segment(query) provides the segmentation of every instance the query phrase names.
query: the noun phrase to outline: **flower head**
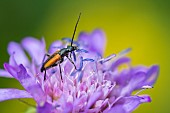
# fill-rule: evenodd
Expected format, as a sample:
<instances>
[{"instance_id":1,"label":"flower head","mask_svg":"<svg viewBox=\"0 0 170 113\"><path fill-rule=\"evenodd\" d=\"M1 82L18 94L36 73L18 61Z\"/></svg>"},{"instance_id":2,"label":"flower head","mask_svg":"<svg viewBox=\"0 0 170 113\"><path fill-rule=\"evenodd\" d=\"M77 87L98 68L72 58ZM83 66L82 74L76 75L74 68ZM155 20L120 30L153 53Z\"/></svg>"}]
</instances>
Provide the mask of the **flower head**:
<instances>
[{"instance_id":1,"label":"flower head","mask_svg":"<svg viewBox=\"0 0 170 113\"><path fill-rule=\"evenodd\" d=\"M78 40L73 42L73 44L77 45L79 49L72 53L72 58L77 68L77 71L73 65L66 57L61 64L61 74L58 66L53 67L47 70L47 78L44 82L44 74L40 70L43 62L44 56L46 53L45 46L45 42L43 39L39 40L29 37L22 40L21 45L15 42L11 42L8 47L8 52L10 56L9 63L4 63L5 70L1 69L0 72L0 76L14 78L18 80L24 88L26 90L12 89L0 89L0 101L18 98L32 98L36 101L37 105L37 113L67 113L71 112L75 113L80 112L96 113L101 112L107 113L109 112L124 113L128 113L133 111L139 104L152 101L149 95L138 95L141 90L148 88L151 88L155 82L158 76L159 67L155 65L149 67L141 66L132 67L130 63L130 58L125 56L131 49L127 49L117 54L113 54L105 58L103 56L106 41L104 33L100 30L96 29L90 34L84 33L84 32L79 35ZM52 54L56 51L66 47L70 42L70 38L64 38L63 41L56 41L51 44L48 53ZM140 91L133 96L131 93L136 90ZM121 65L126 65L127 68L121 69L120 68ZM25 53L25 51L29 54L30 60ZM62 76L62 81L60 77L60 76Z\"/></svg>"}]
</instances>

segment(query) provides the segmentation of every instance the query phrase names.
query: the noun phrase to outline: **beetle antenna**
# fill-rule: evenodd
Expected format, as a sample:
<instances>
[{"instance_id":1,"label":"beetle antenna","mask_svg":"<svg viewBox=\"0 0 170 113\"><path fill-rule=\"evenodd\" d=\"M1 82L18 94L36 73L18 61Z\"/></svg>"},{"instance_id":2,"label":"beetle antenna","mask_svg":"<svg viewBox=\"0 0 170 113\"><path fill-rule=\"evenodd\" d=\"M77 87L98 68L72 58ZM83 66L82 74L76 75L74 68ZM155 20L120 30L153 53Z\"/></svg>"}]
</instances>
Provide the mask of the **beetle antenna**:
<instances>
[{"instance_id":1,"label":"beetle antenna","mask_svg":"<svg viewBox=\"0 0 170 113\"><path fill-rule=\"evenodd\" d=\"M75 26L75 27L72 38L71 42L71 46L72 46L74 37L78 23L80 19L81 13L82 12L80 12L77 22Z\"/></svg>"}]
</instances>

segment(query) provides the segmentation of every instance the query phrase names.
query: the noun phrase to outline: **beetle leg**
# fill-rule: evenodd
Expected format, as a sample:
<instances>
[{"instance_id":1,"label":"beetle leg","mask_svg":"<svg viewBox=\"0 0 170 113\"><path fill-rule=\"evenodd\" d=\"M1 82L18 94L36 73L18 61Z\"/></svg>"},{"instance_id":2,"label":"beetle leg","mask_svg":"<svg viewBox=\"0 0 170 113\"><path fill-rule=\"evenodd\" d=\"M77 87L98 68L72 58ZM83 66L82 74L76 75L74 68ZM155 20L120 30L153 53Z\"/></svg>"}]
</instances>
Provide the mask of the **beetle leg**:
<instances>
[{"instance_id":1,"label":"beetle leg","mask_svg":"<svg viewBox=\"0 0 170 113\"><path fill-rule=\"evenodd\" d=\"M51 55L47 53L45 55L49 57Z\"/></svg>"},{"instance_id":2,"label":"beetle leg","mask_svg":"<svg viewBox=\"0 0 170 113\"><path fill-rule=\"evenodd\" d=\"M72 53L71 51L69 55L72 60L72 55L75 62L76 60L76 56L74 51L72 51Z\"/></svg>"},{"instance_id":3,"label":"beetle leg","mask_svg":"<svg viewBox=\"0 0 170 113\"><path fill-rule=\"evenodd\" d=\"M61 79L63 82L62 75L61 66L59 62L59 67Z\"/></svg>"},{"instance_id":4,"label":"beetle leg","mask_svg":"<svg viewBox=\"0 0 170 113\"><path fill-rule=\"evenodd\" d=\"M47 53L46 53L43 58L42 63L44 63L46 56L49 57L51 56Z\"/></svg>"},{"instance_id":5,"label":"beetle leg","mask_svg":"<svg viewBox=\"0 0 170 113\"><path fill-rule=\"evenodd\" d=\"M44 69L45 72L44 77L44 82L46 79L46 69ZM51 66L52 67L54 67L58 65L58 63L56 63Z\"/></svg>"},{"instance_id":6,"label":"beetle leg","mask_svg":"<svg viewBox=\"0 0 170 113\"><path fill-rule=\"evenodd\" d=\"M62 76L61 65L60 65L63 61L65 59L61 58L58 62L52 65L51 67L55 67L55 66L59 65L59 67L61 79L63 82Z\"/></svg>"},{"instance_id":7,"label":"beetle leg","mask_svg":"<svg viewBox=\"0 0 170 113\"><path fill-rule=\"evenodd\" d=\"M44 82L46 79L46 69L43 71L45 71L44 78Z\"/></svg>"},{"instance_id":8,"label":"beetle leg","mask_svg":"<svg viewBox=\"0 0 170 113\"><path fill-rule=\"evenodd\" d=\"M76 66L72 60L72 59L67 56L66 56L69 60L74 66L76 70L77 70Z\"/></svg>"},{"instance_id":9,"label":"beetle leg","mask_svg":"<svg viewBox=\"0 0 170 113\"><path fill-rule=\"evenodd\" d=\"M56 63L51 66L52 67L54 67L58 65L60 63Z\"/></svg>"},{"instance_id":10,"label":"beetle leg","mask_svg":"<svg viewBox=\"0 0 170 113\"><path fill-rule=\"evenodd\" d=\"M70 55L70 59L72 59L71 55L72 53L71 51Z\"/></svg>"}]
</instances>

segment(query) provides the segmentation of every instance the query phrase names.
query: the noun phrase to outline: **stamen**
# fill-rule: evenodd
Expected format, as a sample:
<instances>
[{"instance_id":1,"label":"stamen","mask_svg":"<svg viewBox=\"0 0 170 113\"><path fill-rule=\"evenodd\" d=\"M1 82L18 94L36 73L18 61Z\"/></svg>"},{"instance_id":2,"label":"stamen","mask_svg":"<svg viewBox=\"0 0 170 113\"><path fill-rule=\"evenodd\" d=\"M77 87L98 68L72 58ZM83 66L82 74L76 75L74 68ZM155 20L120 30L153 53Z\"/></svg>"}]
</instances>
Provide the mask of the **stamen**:
<instances>
[{"instance_id":1,"label":"stamen","mask_svg":"<svg viewBox=\"0 0 170 113\"><path fill-rule=\"evenodd\" d=\"M56 104L55 107L56 108L60 107L60 105L58 104Z\"/></svg>"},{"instance_id":2,"label":"stamen","mask_svg":"<svg viewBox=\"0 0 170 113\"><path fill-rule=\"evenodd\" d=\"M74 61L75 63L76 61L76 55L74 51L72 53Z\"/></svg>"},{"instance_id":3,"label":"stamen","mask_svg":"<svg viewBox=\"0 0 170 113\"><path fill-rule=\"evenodd\" d=\"M73 71L70 75L71 76L73 76L79 71L75 70L77 71Z\"/></svg>"},{"instance_id":4,"label":"stamen","mask_svg":"<svg viewBox=\"0 0 170 113\"><path fill-rule=\"evenodd\" d=\"M142 89L138 91L135 95L137 95L143 91L147 89L150 89L154 87L147 85L146 86L142 86L141 88Z\"/></svg>"},{"instance_id":5,"label":"stamen","mask_svg":"<svg viewBox=\"0 0 170 113\"><path fill-rule=\"evenodd\" d=\"M65 76L72 84L73 86L74 84L73 80L71 80L66 74ZM70 74L70 76L71 76L71 75Z\"/></svg>"},{"instance_id":6,"label":"stamen","mask_svg":"<svg viewBox=\"0 0 170 113\"><path fill-rule=\"evenodd\" d=\"M132 50L131 48L128 48L124 50L117 54L120 56L124 56Z\"/></svg>"},{"instance_id":7,"label":"stamen","mask_svg":"<svg viewBox=\"0 0 170 113\"><path fill-rule=\"evenodd\" d=\"M111 109L111 105L109 101L107 101L108 103L108 109Z\"/></svg>"},{"instance_id":8,"label":"stamen","mask_svg":"<svg viewBox=\"0 0 170 113\"><path fill-rule=\"evenodd\" d=\"M86 80L88 81L93 75L92 73L89 77L88 75L88 78Z\"/></svg>"},{"instance_id":9,"label":"stamen","mask_svg":"<svg viewBox=\"0 0 170 113\"><path fill-rule=\"evenodd\" d=\"M94 62L95 60L88 58L84 59L83 60L83 61L87 61Z\"/></svg>"},{"instance_id":10,"label":"stamen","mask_svg":"<svg viewBox=\"0 0 170 113\"><path fill-rule=\"evenodd\" d=\"M53 69L51 70L51 74L53 74L58 70Z\"/></svg>"},{"instance_id":11,"label":"stamen","mask_svg":"<svg viewBox=\"0 0 170 113\"><path fill-rule=\"evenodd\" d=\"M84 49L79 49L75 51L77 52L81 52L88 53L88 51Z\"/></svg>"},{"instance_id":12,"label":"stamen","mask_svg":"<svg viewBox=\"0 0 170 113\"><path fill-rule=\"evenodd\" d=\"M84 72L83 71L81 72L80 73L78 77L78 82L80 82L82 80Z\"/></svg>"},{"instance_id":13,"label":"stamen","mask_svg":"<svg viewBox=\"0 0 170 113\"><path fill-rule=\"evenodd\" d=\"M153 86L145 85L147 86L142 86L142 89L149 89L153 88Z\"/></svg>"},{"instance_id":14,"label":"stamen","mask_svg":"<svg viewBox=\"0 0 170 113\"><path fill-rule=\"evenodd\" d=\"M116 56L116 54L113 54L105 58L100 59L99 62L102 64L110 60Z\"/></svg>"},{"instance_id":15,"label":"stamen","mask_svg":"<svg viewBox=\"0 0 170 113\"><path fill-rule=\"evenodd\" d=\"M80 60L80 65L78 69L76 70L81 71L83 67L83 57L81 55Z\"/></svg>"}]
</instances>

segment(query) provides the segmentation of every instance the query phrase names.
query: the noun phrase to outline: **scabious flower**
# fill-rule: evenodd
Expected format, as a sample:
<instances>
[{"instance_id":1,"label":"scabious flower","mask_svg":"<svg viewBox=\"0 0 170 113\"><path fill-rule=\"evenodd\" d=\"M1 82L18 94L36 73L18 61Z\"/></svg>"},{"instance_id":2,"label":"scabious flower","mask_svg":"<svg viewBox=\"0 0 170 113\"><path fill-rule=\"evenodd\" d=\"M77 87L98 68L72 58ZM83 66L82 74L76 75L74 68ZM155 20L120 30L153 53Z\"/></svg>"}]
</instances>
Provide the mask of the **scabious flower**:
<instances>
[{"instance_id":1,"label":"scabious flower","mask_svg":"<svg viewBox=\"0 0 170 113\"><path fill-rule=\"evenodd\" d=\"M85 113L96 113L100 112L109 113L129 113L136 109L141 103L151 102L151 99L149 95L139 95L139 92L144 89L151 88L155 82L158 76L159 66L153 65L149 67L143 66L137 66L133 67L130 63L131 59L125 56L131 49L127 49L117 54L113 54L105 58L103 56L106 41L104 33L98 29L89 34L83 32L79 34L78 40L73 43L83 50L73 53L72 58L77 67L77 71L68 59L64 59L64 61L61 65L62 72L62 76L63 80L59 77L61 76L58 65L47 70L47 78L44 82L44 73L41 73L40 70L44 56L46 52L44 39L38 40L34 38L30 37L24 38L20 44L14 42L10 42L8 46L8 52L10 56L9 63L4 63L5 70L1 69L0 72L0 76L5 77L14 78L18 80L25 90L13 89L12 88L6 89L0 89L0 101L3 101L11 99L24 98L32 98L36 101L36 105L37 113L76 113L80 112ZM51 44L48 53L52 54L56 51L67 46L70 42L70 38L63 38L63 41L56 41ZM135 94L131 93L137 90L139 91ZM30 55L28 57L25 52L26 52ZM122 69L121 66L126 67Z\"/></svg>"}]
</instances>

